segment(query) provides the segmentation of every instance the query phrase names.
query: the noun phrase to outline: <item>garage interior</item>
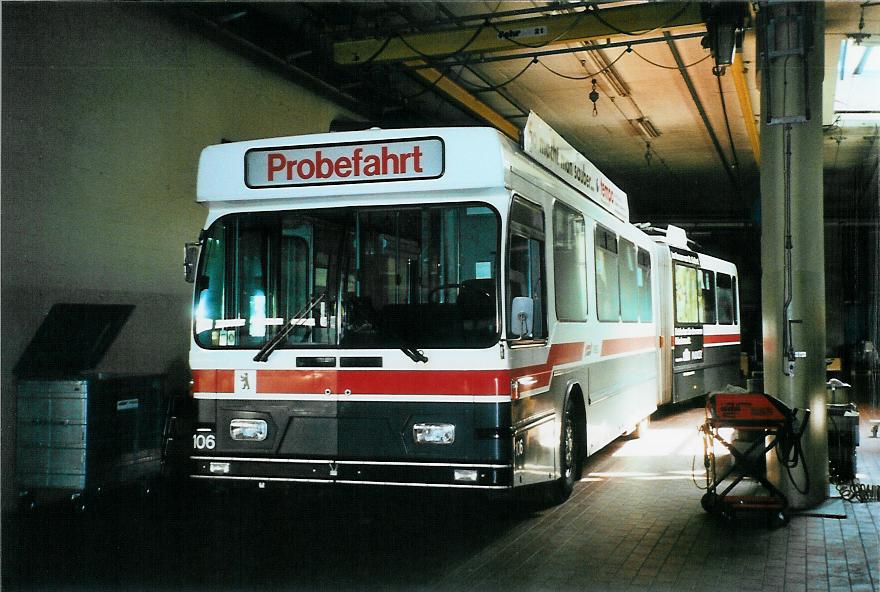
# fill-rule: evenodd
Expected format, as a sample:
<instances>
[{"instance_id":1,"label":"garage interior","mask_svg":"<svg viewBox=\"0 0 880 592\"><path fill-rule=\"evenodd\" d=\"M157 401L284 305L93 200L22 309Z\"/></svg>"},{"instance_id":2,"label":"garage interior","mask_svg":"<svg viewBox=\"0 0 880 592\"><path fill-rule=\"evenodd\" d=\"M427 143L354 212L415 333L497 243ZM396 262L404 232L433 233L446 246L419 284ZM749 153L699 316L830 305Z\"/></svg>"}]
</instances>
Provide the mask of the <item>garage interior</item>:
<instances>
[{"instance_id":1,"label":"garage interior","mask_svg":"<svg viewBox=\"0 0 880 592\"><path fill-rule=\"evenodd\" d=\"M192 291L181 275L181 246L197 237L206 213L195 201L196 171L201 148L222 142L374 127L494 126L516 141L530 111L538 113L629 195L630 221L682 227L707 252L736 263L740 276L744 378L766 369L766 335L775 333L762 304L762 232L767 234L767 113L762 114L762 16L781 3L476 2L180 3L168 4L6 3L2 11L2 410L3 587L11 589L237 589L259 585L297 589L340 589L880 590L880 502L845 501L794 517L787 527L771 531L760 521L719 522L700 509L702 452L697 431L703 409L680 409L658 416L647 440L621 440L589 459L572 498L563 507L519 512L462 496L355 491L237 492L211 499L124 493L79 516L53 511L23 518L16 486L16 365L52 306L61 303L129 305L132 314L94 371L166 376L171 390L186 397ZM824 237L801 237L824 272L824 356L831 364L818 382L834 377L852 385L846 394L861 410L858 476L862 484L880 484L880 439L870 436L870 419L880 419L877 345L880 341L880 51L880 3L833 2L799 6L817 12L823 32L813 48L822 58L821 104L810 105L812 123L821 122L821 176L809 193ZM729 65L703 45L708 31L727 30Z\"/></svg>"}]
</instances>

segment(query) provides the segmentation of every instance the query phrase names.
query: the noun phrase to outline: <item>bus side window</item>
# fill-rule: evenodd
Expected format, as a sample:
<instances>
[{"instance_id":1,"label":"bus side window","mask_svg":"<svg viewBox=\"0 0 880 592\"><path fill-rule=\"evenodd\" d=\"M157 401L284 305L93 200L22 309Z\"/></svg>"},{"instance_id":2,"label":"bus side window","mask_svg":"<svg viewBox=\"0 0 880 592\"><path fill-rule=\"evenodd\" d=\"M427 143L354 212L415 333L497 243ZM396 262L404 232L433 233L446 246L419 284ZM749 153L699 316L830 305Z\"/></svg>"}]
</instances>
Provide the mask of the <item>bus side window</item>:
<instances>
[{"instance_id":1,"label":"bus side window","mask_svg":"<svg viewBox=\"0 0 880 592\"><path fill-rule=\"evenodd\" d=\"M207 263L203 272L196 280L196 288L197 300L194 312L195 333L199 334L211 331L214 327L214 321L226 318L223 299L224 287L227 281L226 255L228 242L227 235L232 233L227 230L225 222L221 219L212 225L210 234L206 238L204 247L203 258ZM205 341L210 343L210 333Z\"/></svg>"},{"instance_id":2,"label":"bus side window","mask_svg":"<svg viewBox=\"0 0 880 592\"><path fill-rule=\"evenodd\" d=\"M700 270L703 307L703 316L702 320L704 324L716 324L716 309L715 286L715 275L713 271L705 270Z\"/></svg>"},{"instance_id":3,"label":"bus side window","mask_svg":"<svg viewBox=\"0 0 880 592\"><path fill-rule=\"evenodd\" d=\"M733 322L734 324L738 324L738 301L737 280L736 276L731 276L732 285L731 292L732 290Z\"/></svg>"},{"instance_id":4,"label":"bus side window","mask_svg":"<svg viewBox=\"0 0 880 592\"><path fill-rule=\"evenodd\" d=\"M675 322L683 324L699 324L702 311L702 305L701 301L702 293L699 289L697 273L697 268L675 263L674 267L675 309Z\"/></svg>"},{"instance_id":5,"label":"bus side window","mask_svg":"<svg viewBox=\"0 0 880 592\"><path fill-rule=\"evenodd\" d=\"M619 241L619 256L618 260L619 266L620 308L621 320L625 322L638 322L638 297L636 251L634 244L622 237Z\"/></svg>"},{"instance_id":6,"label":"bus side window","mask_svg":"<svg viewBox=\"0 0 880 592\"><path fill-rule=\"evenodd\" d=\"M650 253L644 249L638 248L638 263L637 278L639 305L639 316L641 322L652 322L651 268Z\"/></svg>"},{"instance_id":7,"label":"bus side window","mask_svg":"<svg viewBox=\"0 0 880 592\"><path fill-rule=\"evenodd\" d=\"M508 296L508 312L512 311L512 302L514 297L523 296L532 298L534 303L534 312L532 333L529 337L533 339L543 339L547 337L546 302L544 238L544 211L538 206L515 197L511 209L509 245Z\"/></svg>"},{"instance_id":8,"label":"bus side window","mask_svg":"<svg viewBox=\"0 0 880 592\"><path fill-rule=\"evenodd\" d=\"M734 323L736 314L735 307L735 296L733 279L729 274L717 273L717 292L718 314L718 322L721 324L729 325Z\"/></svg>"},{"instance_id":9,"label":"bus side window","mask_svg":"<svg viewBox=\"0 0 880 592\"><path fill-rule=\"evenodd\" d=\"M618 278L618 253L617 236L612 232L598 225L595 232L595 240L596 244L595 259L598 320L616 322L620 320L620 290Z\"/></svg>"},{"instance_id":10,"label":"bus side window","mask_svg":"<svg viewBox=\"0 0 880 592\"><path fill-rule=\"evenodd\" d=\"M553 212L553 246L555 297L557 318L561 321L587 321L586 263L585 255L586 251L585 222L581 214L560 203L556 203Z\"/></svg>"}]
</instances>

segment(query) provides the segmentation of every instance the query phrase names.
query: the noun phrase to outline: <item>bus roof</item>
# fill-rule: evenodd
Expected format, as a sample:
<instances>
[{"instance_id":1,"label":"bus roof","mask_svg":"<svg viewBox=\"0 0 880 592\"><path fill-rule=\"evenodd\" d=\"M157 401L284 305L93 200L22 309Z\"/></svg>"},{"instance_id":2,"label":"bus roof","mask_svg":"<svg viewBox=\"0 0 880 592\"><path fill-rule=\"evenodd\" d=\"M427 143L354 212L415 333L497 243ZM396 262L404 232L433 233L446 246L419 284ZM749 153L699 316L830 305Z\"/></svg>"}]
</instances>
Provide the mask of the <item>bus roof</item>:
<instances>
[{"instance_id":1,"label":"bus roof","mask_svg":"<svg viewBox=\"0 0 880 592\"><path fill-rule=\"evenodd\" d=\"M526 164L519 156L526 155L529 166L549 171L554 179L563 182L625 222L629 215L626 195L533 112L524 128L524 150L492 127L464 127L369 130L272 138L208 146L201 153L197 184L197 202L247 202L297 199L438 191L473 191L505 188L510 169Z\"/></svg>"},{"instance_id":2,"label":"bus roof","mask_svg":"<svg viewBox=\"0 0 880 592\"><path fill-rule=\"evenodd\" d=\"M204 149L200 157L197 187L197 202L218 202L284 199L311 197L428 191L473 190L504 187L508 159L504 154L517 148L494 128L474 127L453 127L354 131L274 138L214 145Z\"/></svg>"}]
</instances>

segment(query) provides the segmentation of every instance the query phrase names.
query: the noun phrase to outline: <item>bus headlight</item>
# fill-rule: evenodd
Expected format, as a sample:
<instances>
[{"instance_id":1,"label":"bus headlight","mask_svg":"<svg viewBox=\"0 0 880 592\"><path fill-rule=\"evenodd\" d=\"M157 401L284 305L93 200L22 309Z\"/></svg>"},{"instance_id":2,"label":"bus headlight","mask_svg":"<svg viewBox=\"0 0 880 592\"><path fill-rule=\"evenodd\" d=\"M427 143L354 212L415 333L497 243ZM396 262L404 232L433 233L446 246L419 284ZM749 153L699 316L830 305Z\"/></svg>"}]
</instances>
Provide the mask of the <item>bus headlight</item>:
<instances>
[{"instance_id":1,"label":"bus headlight","mask_svg":"<svg viewBox=\"0 0 880 592\"><path fill-rule=\"evenodd\" d=\"M416 444L435 444L444 445L453 444L455 439L455 424L418 423L413 425L413 438Z\"/></svg>"},{"instance_id":2,"label":"bus headlight","mask_svg":"<svg viewBox=\"0 0 880 592\"><path fill-rule=\"evenodd\" d=\"M267 421L258 419L233 419L230 423L230 435L233 440L240 441L263 441L267 438L268 430Z\"/></svg>"}]
</instances>

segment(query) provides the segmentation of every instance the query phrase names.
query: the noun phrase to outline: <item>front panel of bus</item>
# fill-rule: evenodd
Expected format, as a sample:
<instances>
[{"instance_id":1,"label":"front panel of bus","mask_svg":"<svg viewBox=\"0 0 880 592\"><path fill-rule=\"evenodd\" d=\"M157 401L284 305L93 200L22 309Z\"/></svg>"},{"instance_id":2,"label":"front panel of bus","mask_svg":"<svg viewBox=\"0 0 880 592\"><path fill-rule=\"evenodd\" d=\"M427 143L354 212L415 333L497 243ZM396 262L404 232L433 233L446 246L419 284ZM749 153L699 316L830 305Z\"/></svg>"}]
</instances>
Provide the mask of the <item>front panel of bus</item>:
<instances>
[{"instance_id":1,"label":"front panel of bus","mask_svg":"<svg viewBox=\"0 0 880 592\"><path fill-rule=\"evenodd\" d=\"M245 211L219 216L205 231L195 288L192 363L199 422L192 438L194 478L253 481L318 481L495 488L511 485L510 385L498 348L501 331L501 216L495 208L481 201L392 206L353 206L303 210Z\"/></svg>"}]
</instances>

